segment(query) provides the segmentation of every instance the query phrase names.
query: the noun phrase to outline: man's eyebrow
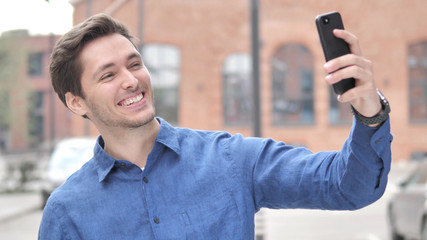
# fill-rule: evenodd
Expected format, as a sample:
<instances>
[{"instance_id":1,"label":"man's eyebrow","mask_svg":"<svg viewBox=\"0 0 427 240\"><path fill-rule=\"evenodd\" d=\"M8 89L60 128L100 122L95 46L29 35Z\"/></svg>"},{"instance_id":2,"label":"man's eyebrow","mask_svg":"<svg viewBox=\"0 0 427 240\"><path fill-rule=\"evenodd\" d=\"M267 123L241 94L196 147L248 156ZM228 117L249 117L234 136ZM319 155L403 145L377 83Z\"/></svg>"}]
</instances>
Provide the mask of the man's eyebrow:
<instances>
[{"instance_id":1,"label":"man's eyebrow","mask_svg":"<svg viewBox=\"0 0 427 240\"><path fill-rule=\"evenodd\" d=\"M133 52L135 53L130 54L127 59L128 60L135 59L133 58L138 58L138 59L142 60L141 55L139 53Z\"/></svg>"}]
</instances>

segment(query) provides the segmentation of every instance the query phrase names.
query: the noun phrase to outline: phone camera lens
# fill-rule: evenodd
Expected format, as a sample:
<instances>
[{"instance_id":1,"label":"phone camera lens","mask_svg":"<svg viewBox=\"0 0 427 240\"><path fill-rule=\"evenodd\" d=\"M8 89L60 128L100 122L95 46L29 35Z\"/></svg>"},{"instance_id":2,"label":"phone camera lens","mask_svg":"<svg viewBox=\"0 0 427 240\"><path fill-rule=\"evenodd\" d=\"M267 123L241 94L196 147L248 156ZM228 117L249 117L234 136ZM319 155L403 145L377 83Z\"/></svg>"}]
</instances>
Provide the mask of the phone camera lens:
<instances>
[{"instance_id":1,"label":"phone camera lens","mask_svg":"<svg viewBox=\"0 0 427 240\"><path fill-rule=\"evenodd\" d=\"M329 18L328 17L324 17L323 19L323 23L326 24L330 23L329 22Z\"/></svg>"}]
</instances>

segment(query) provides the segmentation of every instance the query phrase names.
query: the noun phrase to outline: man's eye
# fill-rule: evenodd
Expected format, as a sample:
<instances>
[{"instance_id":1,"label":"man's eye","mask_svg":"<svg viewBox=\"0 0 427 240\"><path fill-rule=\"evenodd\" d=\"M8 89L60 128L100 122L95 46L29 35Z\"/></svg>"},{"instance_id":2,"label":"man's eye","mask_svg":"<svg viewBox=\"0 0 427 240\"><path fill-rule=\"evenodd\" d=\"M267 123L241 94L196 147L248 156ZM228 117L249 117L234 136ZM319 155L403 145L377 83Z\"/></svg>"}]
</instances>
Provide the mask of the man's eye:
<instances>
[{"instance_id":1,"label":"man's eye","mask_svg":"<svg viewBox=\"0 0 427 240\"><path fill-rule=\"evenodd\" d=\"M131 64L131 68L139 68L141 65L142 64L138 62L134 62L136 63Z\"/></svg>"},{"instance_id":2,"label":"man's eye","mask_svg":"<svg viewBox=\"0 0 427 240\"><path fill-rule=\"evenodd\" d=\"M101 77L101 80L105 80L114 76L113 75L112 73L108 73L104 75Z\"/></svg>"}]
</instances>

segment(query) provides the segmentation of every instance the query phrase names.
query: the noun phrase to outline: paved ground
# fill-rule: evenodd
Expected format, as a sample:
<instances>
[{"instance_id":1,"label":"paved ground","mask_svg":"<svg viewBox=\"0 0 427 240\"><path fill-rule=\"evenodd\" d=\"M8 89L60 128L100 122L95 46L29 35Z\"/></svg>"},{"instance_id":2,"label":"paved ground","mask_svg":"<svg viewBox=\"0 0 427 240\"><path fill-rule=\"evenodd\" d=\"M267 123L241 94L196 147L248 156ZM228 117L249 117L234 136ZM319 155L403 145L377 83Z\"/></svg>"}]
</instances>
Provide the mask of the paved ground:
<instances>
[{"instance_id":1,"label":"paved ground","mask_svg":"<svg viewBox=\"0 0 427 240\"><path fill-rule=\"evenodd\" d=\"M9 221L13 219L31 212L39 210L41 207L41 194L33 192L27 193L8 193L10 194L2 193L0 195L0 223Z\"/></svg>"},{"instance_id":2,"label":"paved ground","mask_svg":"<svg viewBox=\"0 0 427 240\"><path fill-rule=\"evenodd\" d=\"M302 240L326 240L335 239L358 240L389 240L385 216L385 204L388 200L386 195L380 201L364 209L353 212L344 211L340 212L313 210L265 210L264 234L265 240L295 239ZM40 198L38 193L7 194L0 194L1 213L0 224L0 239L13 239L26 240L37 239L38 229L42 216L42 211L40 208ZM259 228L259 222L257 222L257 228Z\"/></svg>"},{"instance_id":3,"label":"paved ground","mask_svg":"<svg viewBox=\"0 0 427 240\"><path fill-rule=\"evenodd\" d=\"M372 206L360 211L352 213L348 212L330 212L303 210L297 211L293 210L271 211L266 213L266 224L265 229L268 233L265 239L281 239L285 236L289 239L302 239L306 240L333 239L330 234L336 234L347 237L340 239L359 240L380 240L387 239L387 232L384 215L384 206L387 201L387 193L382 200ZM41 207L41 194L37 191L22 193L0 193L0 239L35 239L42 214ZM398 165L393 166L393 170L390 175L390 181L389 190L393 190L394 184L396 180L407 174L410 167L406 165ZM326 228L333 225L333 229Z\"/></svg>"},{"instance_id":4,"label":"paved ground","mask_svg":"<svg viewBox=\"0 0 427 240\"><path fill-rule=\"evenodd\" d=\"M18 217L14 217L14 218L4 222L0 222L0 240L36 240L38 235L38 230L42 216L42 209L27 213Z\"/></svg>"}]
</instances>

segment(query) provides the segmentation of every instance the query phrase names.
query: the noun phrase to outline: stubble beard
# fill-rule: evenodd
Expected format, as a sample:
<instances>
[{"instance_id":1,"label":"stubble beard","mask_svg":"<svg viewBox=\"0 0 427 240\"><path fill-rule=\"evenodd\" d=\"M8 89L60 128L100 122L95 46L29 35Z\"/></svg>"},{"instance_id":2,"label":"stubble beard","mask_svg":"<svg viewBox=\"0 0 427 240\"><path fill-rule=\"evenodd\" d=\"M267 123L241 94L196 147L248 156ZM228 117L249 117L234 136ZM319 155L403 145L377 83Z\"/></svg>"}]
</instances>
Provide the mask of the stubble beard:
<instances>
[{"instance_id":1,"label":"stubble beard","mask_svg":"<svg viewBox=\"0 0 427 240\"><path fill-rule=\"evenodd\" d=\"M103 111L96 105L88 102L88 106L90 106L92 114L95 118L105 126L109 127L127 129L134 129L146 126L148 124L154 120L155 116L155 108L153 103L150 107L151 109L144 118L135 120L126 119L126 118L115 119L110 116L109 116L108 112L104 111Z\"/></svg>"}]
</instances>

